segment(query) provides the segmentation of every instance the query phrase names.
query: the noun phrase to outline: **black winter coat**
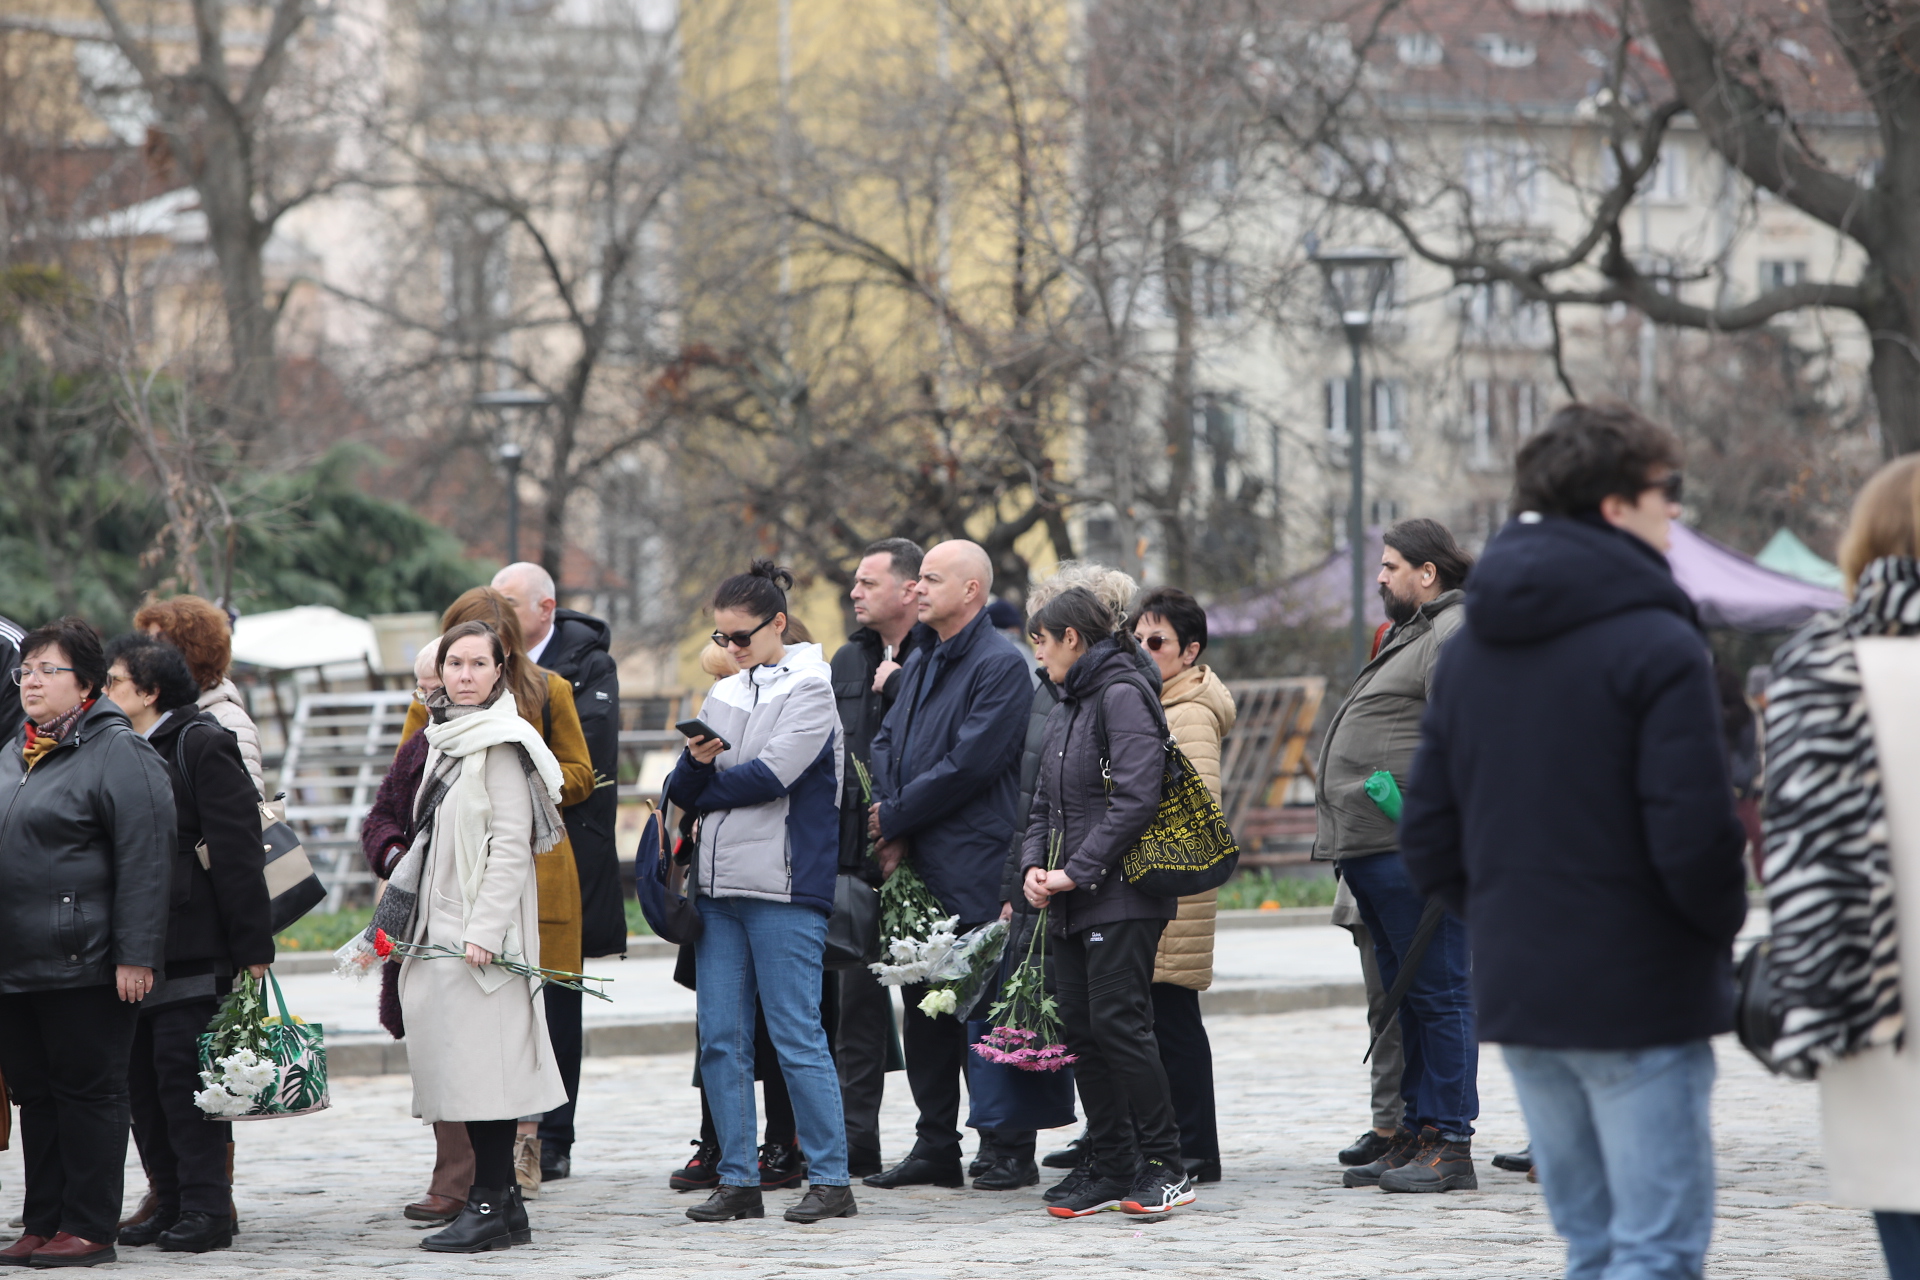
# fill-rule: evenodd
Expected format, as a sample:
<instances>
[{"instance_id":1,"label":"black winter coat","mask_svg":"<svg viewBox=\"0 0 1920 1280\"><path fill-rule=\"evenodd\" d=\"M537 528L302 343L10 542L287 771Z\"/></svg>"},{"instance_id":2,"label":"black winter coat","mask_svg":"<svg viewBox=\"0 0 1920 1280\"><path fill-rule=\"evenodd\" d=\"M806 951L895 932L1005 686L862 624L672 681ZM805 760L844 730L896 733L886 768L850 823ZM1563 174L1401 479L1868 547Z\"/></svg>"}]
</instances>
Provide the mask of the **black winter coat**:
<instances>
[{"instance_id":1,"label":"black winter coat","mask_svg":"<svg viewBox=\"0 0 1920 1280\"><path fill-rule=\"evenodd\" d=\"M539 659L539 665L569 680L593 768L602 778L618 778L620 699L616 664L609 653L610 627L602 620L568 609L555 610L552 634ZM585 957L625 954L627 933L625 906L614 833L618 804L617 787L599 787L591 797L563 811L581 887L582 947Z\"/></svg>"},{"instance_id":2,"label":"black winter coat","mask_svg":"<svg viewBox=\"0 0 1920 1280\"><path fill-rule=\"evenodd\" d=\"M1061 701L1048 718L1039 775L1022 855L1022 869L1046 868L1051 834L1061 834L1060 866L1077 888L1051 900L1048 931L1060 935L1129 919L1174 919L1179 900L1147 896L1130 886L1116 869L1157 812L1161 800L1167 726L1158 699L1145 692L1136 656L1139 646L1127 632L1096 643L1069 670ZM1104 701L1111 791L1103 778L1094 699Z\"/></svg>"},{"instance_id":3,"label":"black winter coat","mask_svg":"<svg viewBox=\"0 0 1920 1280\"><path fill-rule=\"evenodd\" d=\"M895 671L878 693L872 688L875 675L884 657L884 645L879 633L868 627L854 631L831 659L831 677L847 755L843 776L844 785L840 809L841 831L840 872L862 874L878 885L880 871L866 856L868 804L863 801L860 779L851 761L870 766L872 742L901 688L905 670ZM905 637L893 659L903 666L912 653L938 644L937 633L923 624L916 624Z\"/></svg>"},{"instance_id":4,"label":"black winter coat","mask_svg":"<svg viewBox=\"0 0 1920 1280\"><path fill-rule=\"evenodd\" d=\"M1442 649L1402 816L1401 852L1411 879L1466 919L1473 953L1473 985L1482 1039L1551 1048L1633 1049L1701 1039L1732 1027L1731 944L1745 916L1744 835L1734 812L1708 647L1664 558L1638 538L1597 520L1537 517L1508 524L1491 543L1466 587L1466 626Z\"/></svg>"},{"instance_id":5,"label":"black winter coat","mask_svg":"<svg viewBox=\"0 0 1920 1280\"><path fill-rule=\"evenodd\" d=\"M984 609L953 638L912 654L899 677L900 691L872 744L872 765L884 839L907 838L910 862L945 908L967 925L997 919L1002 904L998 894L1006 849L1015 832L1019 758L1032 691L1025 656L995 629Z\"/></svg>"},{"instance_id":6,"label":"black winter coat","mask_svg":"<svg viewBox=\"0 0 1920 1280\"><path fill-rule=\"evenodd\" d=\"M148 741L160 755L172 784L176 837L171 876L166 975L169 980L209 973L231 975L252 964L271 964L274 958L258 798L233 735L208 713L178 709L154 730ZM195 848L204 839L210 867L202 868Z\"/></svg>"},{"instance_id":7,"label":"black winter coat","mask_svg":"<svg viewBox=\"0 0 1920 1280\"><path fill-rule=\"evenodd\" d=\"M116 965L163 968L175 823L171 785L156 752L134 732L121 709L102 696L72 731L28 772L22 754L23 734L0 749L0 993L69 989L113 983Z\"/></svg>"},{"instance_id":8,"label":"black winter coat","mask_svg":"<svg viewBox=\"0 0 1920 1280\"><path fill-rule=\"evenodd\" d=\"M1047 721L1063 695L1045 671L1040 669L1027 723L1026 739L1020 762L1018 814L1023 818L1011 843L1001 885L1001 901L1011 904L1017 914L1030 914L1036 911L1027 901L1022 890L1024 874L1021 862L1026 840L1026 819L1031 816L1043 753Z\"/></svg>"}]
</instances>

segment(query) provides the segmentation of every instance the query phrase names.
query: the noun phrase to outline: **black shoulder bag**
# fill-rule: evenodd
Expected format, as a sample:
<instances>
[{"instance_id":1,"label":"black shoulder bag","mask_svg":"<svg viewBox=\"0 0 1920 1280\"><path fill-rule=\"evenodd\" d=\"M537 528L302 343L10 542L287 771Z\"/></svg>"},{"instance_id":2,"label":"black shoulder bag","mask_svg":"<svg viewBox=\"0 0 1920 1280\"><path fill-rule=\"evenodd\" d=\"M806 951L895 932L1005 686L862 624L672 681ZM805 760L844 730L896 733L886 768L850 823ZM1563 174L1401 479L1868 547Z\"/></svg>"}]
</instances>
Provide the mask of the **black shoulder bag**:
<instances>
[{"instance_id":1,"label":"black shoulder bag","mask_svg":"<svg viewBox=\"0 0 1920 1280\"><path fill-rule=\"evenodd\" d=\"M1135 844L1123 856L1119 867L1126 882L1149 896L1179 898L1215 889L1229 880L1237 866L1240 851L1221 808L1169 731L1158 698L1140 681L1124 675L1115 681L1133 686L1143 694L1163 733L1162 795L1159 808ZM1111 793L1110 746L1105 714L1105 694L1109 684L1095 696L1095 724L1104 784Z\"/></svg>"}]
</instances>

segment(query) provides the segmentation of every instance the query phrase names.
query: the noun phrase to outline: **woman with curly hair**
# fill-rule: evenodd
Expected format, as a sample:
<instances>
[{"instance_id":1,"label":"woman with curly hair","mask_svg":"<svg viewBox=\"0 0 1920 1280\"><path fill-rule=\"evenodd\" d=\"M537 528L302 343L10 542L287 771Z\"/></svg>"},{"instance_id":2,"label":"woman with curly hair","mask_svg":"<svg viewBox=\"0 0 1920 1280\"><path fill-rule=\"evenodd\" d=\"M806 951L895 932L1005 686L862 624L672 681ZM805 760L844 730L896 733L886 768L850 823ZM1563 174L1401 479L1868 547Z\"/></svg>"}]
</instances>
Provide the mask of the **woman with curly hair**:
<instances>
[{"instance_id":1,"label":"woman with curly hair","mask_svg":"<svg viewBox=\"0 0 1920 1280\"><path fill-rule=\"evenodd\" d=\"M228 674L231 663L232 622L225 610L204 598L188 594L161 600L148 600L134 616L135 629L172 644L184 657L200 692L197 704L236 737L248 775L263 800L271 798L265 782L259 731Z\"/></svg>"}]
</instances>

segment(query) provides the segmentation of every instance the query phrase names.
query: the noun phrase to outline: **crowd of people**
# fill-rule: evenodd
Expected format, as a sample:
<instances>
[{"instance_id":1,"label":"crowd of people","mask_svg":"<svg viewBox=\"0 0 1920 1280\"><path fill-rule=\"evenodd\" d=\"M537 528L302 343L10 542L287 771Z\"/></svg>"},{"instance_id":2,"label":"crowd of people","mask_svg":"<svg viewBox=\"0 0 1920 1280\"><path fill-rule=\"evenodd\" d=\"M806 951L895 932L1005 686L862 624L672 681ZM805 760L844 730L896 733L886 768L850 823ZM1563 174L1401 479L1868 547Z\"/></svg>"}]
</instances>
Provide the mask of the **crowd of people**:
<instances>
[{"instance_id":1,"label":"crowd of people","mask_svg":"<svg viewBox=\"0 0 1920 1280\"><path fill-rule=\"evenodd\" d=\"M1315 858L1331 863L1368 986L1373 1125L1339 1156L1346 1186L1409 1194L1474 1190L1480 1042L1498 1043L1529 1127L1530 1147L1495 1159L1537 1177L1575 1280L1700 1276L1714 1223L1713 1038L1735 1026L1733 943L1748 915L1750 868L1768 893L1771 938L1744 966L1747 1041L1776 1071L1820 1079L1835 1196L1873 1210L1895 1280L1920 1278L1920 1168L1905 1137L1920 1120L1920 1068L1905 1041L1902 990L1920 990L1920 812L1884 780L1920 763L1909 707L1920 682L1920 460L1889 463L1859 495L1840 553L1850 604L1811 622L1778 651L1758 735L1663 556L1683 490L1678 440L1629 409L1571 404L1518 452L1512 519L1475 561L1436 520L1388 528L1377 579L1388 622L1320 735ZM1032 587L1023 613L994 595L991 557L971 541L872 544L851 573L855 632L829 657L791 610L792 573L760 560L713 591L709 691L665 786L693 919L675 977L696 990L701 1135L669 1186L709 1194L686 1213L702 1223L764 1217L764 1191L808 1184L784 1217L802 1224L857 1215L853 1185L1015 1191L1067 1170L1042 1196L1051 1216L1166 1215L1223 1175L1201 993L1211 981L1215 894L1154 897L1118 871L1160 806L1170 737L1215 796L1234 698L1207 665L1207 614L1189 594L1074 561ZM0 762L0 1069L23 1118L26 1227L0 1265L92 1266L125 1245L197 1252L229 1246L236 1228L230 1126L196 1111L197 1039L243 972L259 979L274 959L262 865L260 742L228 680L229 619L206 600L150 603L112 645L72 617L5 640L22 719ZM421 1247L464 1254L529 1243L528 1198L570 1173L582 1038L578 987L536 978L624 950L626 928L612 838L619 700L605 624L558 606L551 577L522 563L453 602L416 667L416 703L362 839L382 888L374 920L405 948L382 967L381 1022L409 1042L414 1114L435 1127L436 1166L407 1217L439 1226ZM962 1148L969 1012L930 1013L912 984L899 1005L867 966L826 967L827 932L844 877L879 886L908 866L963 934L1001 920L1021 947L1045 917L1047 973L1086 1126L1079 1139L1039 1160L1035 1131L983 1126L971 1161ZM877 1121L888 1073L903 1070L917 1114L912 1147L886 1160ZM138 1211L119 1218L129 1131L150 1184Z\"/></svg>"}]
</instances>

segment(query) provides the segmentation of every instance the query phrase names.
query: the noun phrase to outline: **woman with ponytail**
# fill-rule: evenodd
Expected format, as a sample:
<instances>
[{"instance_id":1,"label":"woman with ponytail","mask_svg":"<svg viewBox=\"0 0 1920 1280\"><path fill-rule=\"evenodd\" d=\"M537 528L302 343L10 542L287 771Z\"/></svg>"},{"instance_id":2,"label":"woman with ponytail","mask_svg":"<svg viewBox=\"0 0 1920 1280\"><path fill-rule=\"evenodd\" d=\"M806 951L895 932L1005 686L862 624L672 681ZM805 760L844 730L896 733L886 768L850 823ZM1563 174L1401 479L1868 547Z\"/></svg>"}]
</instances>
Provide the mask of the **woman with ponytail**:
<instances>
[{"instance_id":1,"label":"woman with ponytail","mask_svg":"<svg viewBox=\"0 0 1920 1280\"><path fill-rule=\"evenodd\" d=\"M839 847L840 725L828 666L817 643L789 643L791 573L767 561L755 561L749 572L726 579L713 596L714 640L742 670L713 686L699 717L713 734L693 736L666 785L668 800L702 819L689 888L703 925L696 948L700 1070L720 1144L719 1186L706 1202L687 1211L696 1222L764 1217L753 1097L755 1002L758 997L795 1111L799 1142L809 1164L811 1188L784 1216L801 1224L853 1215L840 1087L819 1013L826 928L833 904Z\"/></svg>"}]
</instances>

